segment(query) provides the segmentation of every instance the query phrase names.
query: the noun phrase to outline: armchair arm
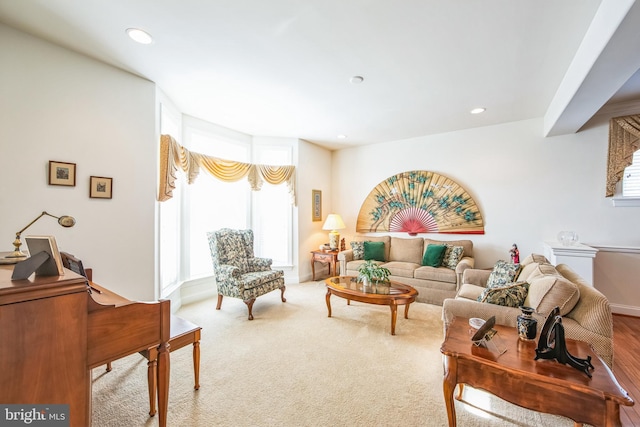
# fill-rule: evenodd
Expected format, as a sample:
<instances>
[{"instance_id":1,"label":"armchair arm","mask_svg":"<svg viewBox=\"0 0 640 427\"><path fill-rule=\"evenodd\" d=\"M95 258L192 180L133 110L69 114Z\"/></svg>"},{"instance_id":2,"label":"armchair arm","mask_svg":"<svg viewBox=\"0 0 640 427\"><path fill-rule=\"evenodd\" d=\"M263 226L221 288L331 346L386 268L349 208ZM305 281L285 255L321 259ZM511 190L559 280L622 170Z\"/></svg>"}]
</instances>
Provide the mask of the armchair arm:
<instances>
[{"instance_id":1,"label":"armchair arm","mask_svg":"<svg viewBox=\"0 0 640 427\"><path fill-rule=\"evenodd\" d=\"M462 282L464 284L471 284L483 287L486 287L486 283L492 271L493 270L488 270L474 269L470 268L463 271Z\"/></svg>"},{"instance_id":2,"label":"armchair arm","mask_svg":"<svg viewBox=\"0 0 640 427\"><path fill-rule=\"evenodd\" d=\"M230 279L232 280L240 278L241 274L239 268L231 265L220 264L215 272L216 281L225 281Z\"/></svg>"},{"instance_id":3,"label":"armchair arm","mask_svg":"<svg viewBox=\"0 0 640 427\"><path fill-rule=\"evenodd\" d=\"M250 271L266 271L271 270L272 259L270 258L253 257L255 258L247 258L249 272Z\"/></svg>"},{"instance_id":4,"label":"armchair arm","mask_svg":"<svg viewBox=\"0 0 640 427\"><path fill-rule=\"evenodd\" d=\"M461 284L466 282L463 282L463 274L465 270L469 269L473 269L475 262L474 258L470 257L463 257L459 262L456 267L455 271L456 271L457 286L459 288Z\"/></svg>"},{"instance_id":5,"label":"armchair arm","mask_svg":"<svg viewBox=\"0 0 640 427\"><path fill-rule=\"evenodd\" d=\"M337 255L340 266L340 275L346 275L346 263L353 260L353 252L352 248L347 250L341 251Z\"/></svg>"}]
</instances>

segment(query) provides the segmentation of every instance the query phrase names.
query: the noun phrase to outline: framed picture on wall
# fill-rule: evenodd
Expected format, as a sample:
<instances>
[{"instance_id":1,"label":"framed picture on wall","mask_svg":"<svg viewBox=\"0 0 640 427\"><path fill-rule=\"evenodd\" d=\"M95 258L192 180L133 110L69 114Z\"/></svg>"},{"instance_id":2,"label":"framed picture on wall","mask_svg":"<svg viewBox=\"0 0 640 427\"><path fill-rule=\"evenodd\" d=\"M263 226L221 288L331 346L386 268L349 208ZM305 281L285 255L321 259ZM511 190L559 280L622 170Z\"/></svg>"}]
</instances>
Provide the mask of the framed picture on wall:
<instances>
[{"instance_id":1,"label":"framed picture on wall","mask_svg":"<svg viewBox=\"0 0 640 427\"><path fill-rule=\"evenodd\" d=\"M95 198L112 199L112 178L95 176L90 176L90 198Z\"/></svg>"},{"instance_id":2,"label":"framed picture on wall","mask_svg":"<svg viewBox=\"0 0 640 427\"><path fill-rule=\"evenodd\" d=\"M49 161L49 166L48 183L49 185L72 186L76 186L76 163L71 163L55 161Z\"/></svg>"},{"instance_id":3,"label":"framed picture on wall","mask_svg":"<svg viewBox=\"0 0 640 427\"><path fill-rule=\"evenodd\" d=\"M322 221L322 195L320 190L312 190L312 221Z\"/></svg>"}]
</instances>

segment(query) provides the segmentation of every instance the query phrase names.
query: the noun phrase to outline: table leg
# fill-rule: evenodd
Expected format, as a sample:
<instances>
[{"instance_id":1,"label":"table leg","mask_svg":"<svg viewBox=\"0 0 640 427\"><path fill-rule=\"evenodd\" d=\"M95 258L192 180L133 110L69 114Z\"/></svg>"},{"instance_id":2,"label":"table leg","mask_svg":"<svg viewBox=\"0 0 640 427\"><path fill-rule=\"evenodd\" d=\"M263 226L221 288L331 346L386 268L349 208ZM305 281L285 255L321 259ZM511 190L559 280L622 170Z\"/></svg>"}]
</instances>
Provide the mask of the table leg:
<instances>
[{"instance_id":1,"label":"table leg","mask_svg":"<svg viewBox=\"0 0 640 427\"><path fill-rule=\"evenodd\" d=\"M331 293L329 289L327 290L326 299L326 303L328 311L328 317L331 317L332 311L331 313L331 308L330 301Z\"/></svg>"},{"instance_id":2,"label":"table leg","mask_svg":"<svg viewBox=\"0 0 640 427\"><path fill-rule=\"evenodd\" d=\"M157 375L158 407L158 412L159 418L158 423L160 427L166 427L169 391L170 367L169 344L165 343L160 346L158 353Z\"/></svg>"},{"instance_id":3,"label":"table leg","mask_svg":"<svg viewBox=\"0 0 640 427\"><path fill-rule=\"evenodd\" d=\"M405 319L408 319L408 315L410 303L406 303L408 304L405 304L405 315L404 313Z\"/></svg>"},{"instance_id":4,"label":"table leg","mask_svg":"<svg viewBox=\"0 0 640 427\"><path fill-rule=\"evenodd\" d=\"M393 300L390 305L391 311L391 335L395 335L395 330L397 315L397 304Z\"/></svg>"},{"instance_id":5,"label":"table leg","mask_svg":"<svg viewBox=\"0 0 640 427\"><path fill-rule=\"evenodd\" d=\"M313 256L312 256L311 260L312 274L312 280L315 281L315 260Z\"/></svg>"},{"instance_id":6,"label":"table leg","mask_svg":"<svg viewBox=\"0 0 640 427\"><path fill-rule=\"evenodd\" d=\"M156 413L156 402L157 380L157 359L153 358L148 361L148 387L150 407L149 415L153 417ZM157 358L157 352L155 356Z\"/></svg>"},{"instance_id":7,"label":"table leg","mask_svg":"<svg viewBox=\"0 0 640 427\"><path fill-rule=\"evenodd\" d=\"M454 392L457 380L457 362L455 358L447 356L445 356L444 361L445 373L443 381L443 391L445 403L447 410L448 419L449 423L449 427L456 427L456 419L454 399Z\"/></svg>"},{"instance_id":8,"label":"table leg","mask_svg":"<svg viewBox=\"0 0 640 427\"><path fill-rule=\"evenodd\" d=\"M193 354L194 376L194 389L199 391L200 386L199 381L199 377L200 355L200 336L199 331L193 344Z\"/></svg>"}]
</instances>

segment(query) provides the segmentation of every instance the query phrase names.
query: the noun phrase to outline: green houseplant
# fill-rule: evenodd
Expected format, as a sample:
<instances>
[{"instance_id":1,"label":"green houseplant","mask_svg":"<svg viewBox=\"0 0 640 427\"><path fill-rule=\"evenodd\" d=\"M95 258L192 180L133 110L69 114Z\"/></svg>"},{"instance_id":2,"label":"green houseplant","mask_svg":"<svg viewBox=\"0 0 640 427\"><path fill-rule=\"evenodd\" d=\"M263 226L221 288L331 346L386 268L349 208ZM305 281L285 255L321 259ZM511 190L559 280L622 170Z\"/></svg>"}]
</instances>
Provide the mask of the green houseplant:
<instances>
[{"instance_id":1,"label":"green houseplant","mask_svg":"<svg viewBox=\"0 0 640 427\"><path fill-rule=\"evenodd\" d=\"M372 260L366 260L358 269L359 274L358 275L357 280L366 284L374 283L387 282L389 277L391 273L388 269L377 264Z\"/></svg>"}]
</instances>

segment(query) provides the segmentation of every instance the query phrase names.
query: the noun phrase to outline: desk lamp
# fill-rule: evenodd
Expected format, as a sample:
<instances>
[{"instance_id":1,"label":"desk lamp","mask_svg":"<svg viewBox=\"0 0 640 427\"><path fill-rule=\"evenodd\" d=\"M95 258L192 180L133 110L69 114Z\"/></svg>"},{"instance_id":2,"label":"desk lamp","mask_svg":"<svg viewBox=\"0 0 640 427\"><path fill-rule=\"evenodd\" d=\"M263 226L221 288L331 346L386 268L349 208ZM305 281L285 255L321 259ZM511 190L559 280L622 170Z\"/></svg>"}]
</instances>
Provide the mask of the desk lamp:
<instances>
[{"instance_id":1,"label":"desk lamp","mask_svg":"<svg viewBox=\"0 0 640 427\"><path fill-rule=\"evenodd\" d=\"M52 215L45 211L44 210L41 214L19 231L16 233L16 237L13 243L15 248L13 252L5 257L8 258L25 258L27 254L25 254L20 251L21 241L20 239L22 231L23 232L37 221L43 216L47 215L57 219L59 224L64 227L73 227L76 222L74 218L70 216L65 215L59 217Z\"/></svg>"},{"instance_id":2,"label":"desk lamp","mask_svg":"<svg viewBox=\"0 0 640 427\"><path fill-rule=\"evenodd\" d=\"M337 230L346 228L346 227L340 215L338 214L329 214L323 226L323 230L331 230L329 234L329 242L331 250L338 250L339 246L340 235Z\"/></svg>"}]
</instances>

